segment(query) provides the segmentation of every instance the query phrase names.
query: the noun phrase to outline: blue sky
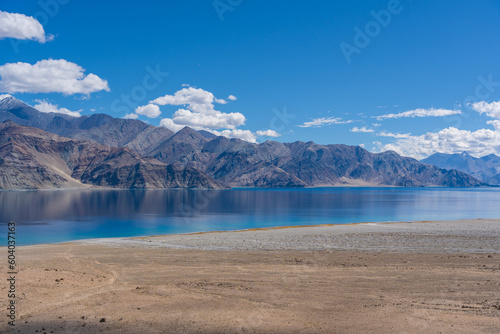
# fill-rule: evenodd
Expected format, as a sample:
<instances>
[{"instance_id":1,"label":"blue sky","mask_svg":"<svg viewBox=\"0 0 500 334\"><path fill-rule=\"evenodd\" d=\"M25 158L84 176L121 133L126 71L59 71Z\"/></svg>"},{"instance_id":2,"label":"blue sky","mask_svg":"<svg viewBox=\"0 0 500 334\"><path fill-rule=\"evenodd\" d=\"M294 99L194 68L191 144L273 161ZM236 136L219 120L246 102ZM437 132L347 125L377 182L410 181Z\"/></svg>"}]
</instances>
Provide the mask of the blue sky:
<instances>
[{"instance_id":1,"label":"blue sky","mask_svg":"<svg viewBox=\"0 0 500 334\"><path fill-rule=\"evenodd\" d=\"M135 117L154 125L162 124L175 129L187 125L259 142L269 139L285 142L300 140L328 144L362 145L372 151L393 149L403 154L421 158L437 151L451 153L467 150L476 156L500 152L500 5L498 1L426 1L314 1L304 2L247 0L193 1L101 1L51 0L15 2L0 0L4 22L14 13L24 14L29 25L38 20L43 27L43 32L17 27L0 28L0 94L8 94L47 111L76 112L82 115L103 112L116 117ZM50 79L42 75L44 65ZM6 66L20 62L23 66ZM90 73L98 77L85 79ZM77 71L81 78L72 78ZM124 102L128 94L131 103Z\"/></svg>"}]
</instances>

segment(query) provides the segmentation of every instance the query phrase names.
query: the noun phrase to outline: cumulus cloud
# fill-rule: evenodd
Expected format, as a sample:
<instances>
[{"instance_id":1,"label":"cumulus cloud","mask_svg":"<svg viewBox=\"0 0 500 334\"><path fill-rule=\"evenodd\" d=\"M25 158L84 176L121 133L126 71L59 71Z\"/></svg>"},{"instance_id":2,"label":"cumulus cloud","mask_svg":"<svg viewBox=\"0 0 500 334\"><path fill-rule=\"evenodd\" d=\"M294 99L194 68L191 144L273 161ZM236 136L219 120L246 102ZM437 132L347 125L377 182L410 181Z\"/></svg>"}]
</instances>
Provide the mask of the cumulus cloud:
<instances>
[{"instance_id":1,"label":"cumulus cloud","mask_svg":"<svg viewBox=\"0 0 500 334\"><path fill-rule=\"evenodd\" d=\"M250 142L252 143L256 143L257 141L256 142L257 135L252 132L249 130L233 129L235 130L227 130L219 131L211 130L212 133L219 136L223 136L229 138L235 138Z\"/></svg>"},{"instance_id":2,"label":"cumulus cloud","mask_svg":"<svg viewBox=\"0 0 500 334\"><path fill-rule=\"evenodd\" d=\"M15 93L61 93L67 95L71 95L80 93L88 95L91 93L103 90L109 91L108 82L91 73L87 75L84 74L85 69L78 65L63 59L56 60L52 59L48 59L39 61L33 65L21 62L15 63L10 63L0 66L0 92Z\"/></svg>"},{"instance_id":3,"label":"cumulus cloud","mask_svg":"<svg viewBox=\"0 0 500 334\"><path fill-rule=\"evenodd\" d=\"M130 113L126 115L122 118L127 119L138 119L139 115L135 113Z\"/></svg>"},{"instance_id":4,"label":"cumulus cloud","mask_svg":"<svg viewBox=\"0 0 500 334\"><path fill-rule=\"evenodd\" d=\"M326 125L339 124L346 124L354 122L351 120L342 120L342 118L332 117L324 117L322 118L318 118L311 120L313 121L306 122L297 126L300 127L306 128L313 127L321 127Z\"/></svg>"},{"instance_id":5,"label":"cumulus cloud","mask_svg":"<svg viewBox=\"0 0 500 334\"><path fill-rule=\"evenodd\" d=\"M472 109L480 113L481 114L486 114L488 117L500 119L500 101L496 102L488 103L484 101L479 101L481 102L473 103L472 105Z\"/></svg>"},{"instance_id":6,"label":"cumulus cloud","mask_svg":"<svg viewBox=\"0 0 500 334\"><path fill-rule=\"evenodd\" d=\"M210 129L214 130L221 129L235 129L244 124L246 120L243 114L239 113L223 113L215 109L214 103L223 104L228 103L225 100L216 98L211 92L198 88L188 87L178 91L173 95L167 95L157 98L149 103L160 105L181 105L186 107L176 111L172 117L172 121L165 121L164 124L168 124L177 129L173 124L177 125L188 126L197 129Z\"/></svg>"},{"instance_id":7,"label":"cumulus cloud","mask_svg":"<svg viewBox=\"0 0 500 334\"><path fill-rule=\"evenodd\" d=\"M197 129L221 129L225 128L230 129L234 129L245 123L245 117L240 113L223 113L218 111L214 114L208 114L198 113L185 109L178 109L172 117L173 121L177 124L191 127Z\"/></svg>"},{"instance_id":8,"label":"cumulus cloud","mask_svg":"<svg viewBox=\"0 0 500 334\"><path fill-rule=\"evenodd\" d=\"M173 95L167 95L158 98L150 102L151 104L164 105L181 105L186 107L176 111L172 117L172 121L165 121L164 124L172 124L192 127L196 129L221 129L225 128L234 129L239 126L244 124L246 118L240 113L223 113L215 109L214 103L224 104L228 103L225 100L216 98L211 92L198 88L188 87L178 91Z\"/></svg>"},{"instance_id":9,"label":"cumulus cloud","mask_svg":"<svg viewBox=\"0 0 500 334\"><path fill-rule=\"evenodd\" d=\"M150 118L156 118L162 114L158 105L150 104L144 106L140 106L135 109L135 113L139 115L143 115Z\"/></svg>"},{"instance_id":10,"label":"cumulus cloud","mask_svg":"<svg viewBox=\"0 0 500 334\"><path fill-rule=\"evenodd\" d=\"M495 129L500 131L500 120L489 120L491 121L487 121L487 124L493 125L493 126Z\"/></svg>"},{"instance_id":11,"label":"cumulus cloud","mask_svg":"<svg viewBox=\"0 0 500 334\"><path fill-rule=\"evenodd\" d=\"M390 137L399 139L404 138L409 138L411 137L411 133L403 134L399 133L395 133L384 131L382 131L376 134L379 136L386 137Z\"/></svg>"},{"instance_id":12,"label":"cumulus cloud","mask_svg":"<svg viewBox=\"0 0 500 334\"><path fill-rule=\"evenodd\" d=\"M0 94L0 101L1 101L7 98L12 97L10 94Z\"/></svg>"},{"instance_id":13,"label":"cumulus cloud","mask_svg":"<svg viewBox=\"0 0 500 334\"><path fill-rule=\"evenodd\" d=\"M46 36L43 26L35 18L22 14L12 13L0 11L0 39L11 38L22 40L34 40L43 43L54 38L51 35Z\"/></svg>"},{"instance_id":14,"label":"cumulus cloud","mask_svg":"<svg viewBox=\"0 0 500 334\"><path fill-rule=\"evenodd\" d=\"M368 128L364 127L358 128L359 127L354 127L349 131L356 133L373 133L374 131L375 130Z\"/></svg>"},{"instance_id":15,"label":"cumulus cloud","mask_svg":"<svg viewBox=\"0 0 500 334\"><path fill-rule=\"evenodd\" d=\"M197 113L207 114L208 115L217 113L214 109L214 104L215 99L214 95L210 92L198 88L188 87L189 88L184 88L178 91L173 95L167 95L158 98L150 102L151 103L159 105L185 105L190 110Z\"/></svg>"},{"instance_id":16,"label":"cumulus cloud","mask_svg":"<svg viewBox=\"0 0 500 334\"><path fill-rule=\"evenodd\" d=\"M58 113L63 114L74 117L80 117L81 115L79 111L70 111L69 109L63 108L59 108L58 105L53 104L45 100L36 100L34 101L38 103L33 107L39 111L45 113Z\"/></svg>"},{"instance_id":17,"label":"cumulus cloud","mask_svg":"<svg viewBox=\"0 0 500 334\"><path fill-rule=\"evenodd\" d=\"M258 136L275 137L279 137L281 136L278 132L268 129L270 130L260 130L256 131L256 133Z\"/></svg>"},{"instance_id":18,"label":"cumulus cloud","mask_svg":"<svg viewBox=\"0 0 500 334\"><path fill-rule=\"evenodd\" d=\"M215 104L226 104L230 101L236 100L235 96L229 95L227 100L216 98L212 93L200 88L190 87L180 89L172 95L166 95L150 101L150 104L157 105L167 105L184 106L178 110L169 118L165 118L160 121L160 125L176 132L187 126L196 130L203 130L208 131L218 136L224 136L230 138L238 138L249 142L256 143L259 136L275 137L281 136L276 131L270 130L262 130L255 132L248 130L238 129L238 127L244 125L246 120L245 116L237 112L225 113L215 109Z\"/></svg>"},{"instance_id":19,"label":"cumulus cloud","mask_svg":"<svg viewBox=\"0 0 500 334\"><path fill-rule=\"evenodd\" d=\"M175 123L172 119L168 118L165 118L160 121L160 126L162 126L174 132L178 132L179 131L185 127L184 125L179 125Z\"/></svg>"},{"instance_id":20,"label":"cumulus cloud","mask_svg":"<svg viewBox=\"0 0 500 334\"><path fill-rule=\"evenodd\" d=\"M380 121L387 119L409 118L422 117L440 117L454 115L461 114L460 110L436 109L432 108L430 109L417 109L399 113L395 114L394 113L377 116L373 117Z\"/></svg>"},{"instance_id":21,"label":"cumulus cloud","mask_svg":"<svg viewBox=\"0 0 500 334\"><path fill-rule=\"evenodd\" d=\"M500 130L482 129L475 131L462 130L452 127L450 127L435 133L431 132L418 136L409 136L406 138L398 139L396 142L384 145L380 150L393 150L403 155L421 159L431 155L437 152L451 154L466 151L475 156L482 156L490 154L498 154L500 151Z\"/></svg>"}]
</instances>

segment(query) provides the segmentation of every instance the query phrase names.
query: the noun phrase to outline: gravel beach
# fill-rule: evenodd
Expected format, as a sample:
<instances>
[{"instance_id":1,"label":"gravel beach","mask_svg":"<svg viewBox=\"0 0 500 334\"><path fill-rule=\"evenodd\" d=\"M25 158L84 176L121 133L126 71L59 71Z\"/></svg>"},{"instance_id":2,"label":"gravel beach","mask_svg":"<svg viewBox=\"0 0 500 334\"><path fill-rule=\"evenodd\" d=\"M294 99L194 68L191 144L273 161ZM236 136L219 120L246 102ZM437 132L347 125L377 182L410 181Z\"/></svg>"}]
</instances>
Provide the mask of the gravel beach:
<instances>
[{"instance_id":1,"label":"gravel beach","mask_svg":"<svg viewBox=\"0 0 500 334\"><path fill-rule=\"evenodd\" d=\"M500 252L500 220L460 220L458 221L421 222L375 223L348 224L342 225L325 225L301 227L280 227L227 232L215 232L169 235L148 237L99 239L81 241L80 243L116 246L180 249L215 250L318 250L413 253L452 252L477 252L496 253Z\"/></svg>"},{"instance_id":2,"label":"gravel beach","mask_svg":"<svg viewBox=\"0 0 500 334\"><path fill-rule=\"evenodd\" d=\"M23 246L18 248L17 318L15 327L8 326L5 315L0 318L0 333L278 333L499 333L500 323L500 220L464 220L439 222L377 223L304 227L275 228L232 232L216 232L132 238L98 239L50 245ZM7 310L7 298L1 297L0 309ZM3 284L0 294L7 297L8 286ZM6 265L2 263L1 272L8 272Z\"/></svg>"}]
</instances>

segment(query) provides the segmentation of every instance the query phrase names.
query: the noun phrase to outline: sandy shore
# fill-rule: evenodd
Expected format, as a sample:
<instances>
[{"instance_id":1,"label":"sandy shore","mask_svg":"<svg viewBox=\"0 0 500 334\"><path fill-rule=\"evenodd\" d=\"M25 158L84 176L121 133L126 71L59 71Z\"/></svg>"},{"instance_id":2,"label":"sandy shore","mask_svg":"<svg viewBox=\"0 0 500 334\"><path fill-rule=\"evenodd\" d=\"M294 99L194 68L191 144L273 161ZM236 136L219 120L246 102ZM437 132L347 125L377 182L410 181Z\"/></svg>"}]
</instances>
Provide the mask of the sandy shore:
<instances>
[{"instance_id":1,"label":"sandy shore","mask_svg":"<svg viewBox=\"0 0 500 334\"><path fill-rule=\"evenodd\" d=\"M19 272L17 286L18 318L14 333L499 333L500 323L500 220L465 220L443 222L381 223L270 229L132 238L100 239L52 245L18 247ZM1 284L0 308L6 315L7 285ZM0 332L11 332L4 314L0 318ZM4 261L0 269L6 277L7 268Z\"/></svg>"}]
</instances>

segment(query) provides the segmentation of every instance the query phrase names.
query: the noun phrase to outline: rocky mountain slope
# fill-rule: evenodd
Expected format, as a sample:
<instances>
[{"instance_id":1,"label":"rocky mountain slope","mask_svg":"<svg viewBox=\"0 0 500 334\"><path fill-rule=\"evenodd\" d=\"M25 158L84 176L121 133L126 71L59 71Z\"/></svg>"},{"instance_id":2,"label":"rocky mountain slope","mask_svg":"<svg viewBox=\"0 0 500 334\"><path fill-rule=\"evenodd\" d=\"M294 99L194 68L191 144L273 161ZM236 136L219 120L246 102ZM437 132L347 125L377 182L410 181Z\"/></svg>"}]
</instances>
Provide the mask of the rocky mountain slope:
<instances>
[{"instance_id":1,"label":"rocky mountain slope","mask_svg":"<svg viewBox=\"0 0 500 334\"><path fill-rule=\"evenodd\" d=\"M9 97L0 102L0 122L10 120L20 125L31 126L66 137L80 140L89 139L106 146L119 147L127 147L132 149L141 154L152 149L154 145L159 142L171 137L174 133L166 128L152 126L138 120L114 118L106 114L94 114L90 116L74 117L57 113L43 113L17 99Z\"/></svg>"},{"instance_id":2,"label":"rocky mountain slope","mask_svg":"<svg viewBox=\"0 0 500 334\"><path fill-rule=\"evenodd\" d=\"M269 141L259 144L253 144L240 140L220 137L210 140L190 128L186 127L170 138L159 144L156 149L145 153L167 163L178 163L199 169L215 179L232 186L269 187L293 187L339 185L382 185L405 186L442 186L459 187L478 186L483 184L467 174L454 170L446 170L421 163L415 159L403 157L392 151L374 154L360 147L343 145L320 145L310 142L281 143Z\"/></svg>"},{"instance_id":3,"label":"rocky mountain slope","mask_svg":"<svg viewBox=\"0 0 500 334\"><path fill-rule=\"evenodd\" d=\"M236 139L215 136L203 131L196 131L187 127L176 133L164 128L149 125L137 120L117 119L105 114L95 114L91 116L73 117L54 113L44 114L14 98L8 98L0 102L0 121L8 119L22 125L29 125L63 136L80 140L87 139L109 146L129 148L142 156L148 156L168 164L196 169L221 183L234 187L292 187L349 185L368 186L381 185L404 186L438 186L461 187L480 186L484 184L473 177L455 170L447 170L421 163L415 159L403 157L392 151L375 154L356 146L338 145L321 145L310 142L281 143L272 141L256 144ZM101 180L96 178L96 174L88 180L86 174L82 173L79 177L99 185Z\"/></svg>"},{"instance_id":4,"label":"rocky mountain slope","mask_svg":"<svg viewBox=\"0 0 500 334\"><path fill-rule=\"evenodd\" d=\"M116 148L104 146L89 140L83 141L75 140L52 134L36 128L17 125L9 120L0 124L0 189L32 189L67 188L97 186L138 189L167 188L195 188L218 189L226 187L196 169L176 165L168 165L150 157L143 157L133 150L126 148Z\"/></svg>"},{"instance_id":5,"label":"rocky mountain slope","mask_svg":"<svg viewBox=\"0 0 500 334\"><path fill-rule=\"evenodd\" d=\"M459 154L451 154L437 153L421 161L425 163L430 164L447 169L454 169L465 172L486 183L493 185L500 185L500 157L496 155L492 154L479 158L474 157L466 152Z\"/></svg>"}]
</instances>

